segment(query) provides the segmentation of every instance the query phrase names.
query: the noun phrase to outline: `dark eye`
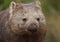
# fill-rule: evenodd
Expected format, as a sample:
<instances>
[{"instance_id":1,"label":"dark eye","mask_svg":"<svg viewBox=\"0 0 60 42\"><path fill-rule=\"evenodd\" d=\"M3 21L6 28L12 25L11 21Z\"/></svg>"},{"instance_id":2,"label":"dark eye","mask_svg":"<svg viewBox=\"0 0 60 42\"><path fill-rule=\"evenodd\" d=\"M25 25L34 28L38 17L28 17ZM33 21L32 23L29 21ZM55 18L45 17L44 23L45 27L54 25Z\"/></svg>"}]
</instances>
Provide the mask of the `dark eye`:
<instances>
[{"instance_id":1,"label":"dark eye","mask_svg":"<svg viewBox=\"0 0 60 42\"><path fill-rule=\"evenodd\" d=\"M27 18L25 18L21 19L25 22L27 21Z\"/></svg>"},{"instance_id":2,"label":"dark eye","mask_svg":"<svg viewBox=\"0 0 60 42\"><path fill-rule=\"evenodd\" d=\"M41 18L37 18L37 21L41 20L39 19Z\"/></svg>"}]
</instances>

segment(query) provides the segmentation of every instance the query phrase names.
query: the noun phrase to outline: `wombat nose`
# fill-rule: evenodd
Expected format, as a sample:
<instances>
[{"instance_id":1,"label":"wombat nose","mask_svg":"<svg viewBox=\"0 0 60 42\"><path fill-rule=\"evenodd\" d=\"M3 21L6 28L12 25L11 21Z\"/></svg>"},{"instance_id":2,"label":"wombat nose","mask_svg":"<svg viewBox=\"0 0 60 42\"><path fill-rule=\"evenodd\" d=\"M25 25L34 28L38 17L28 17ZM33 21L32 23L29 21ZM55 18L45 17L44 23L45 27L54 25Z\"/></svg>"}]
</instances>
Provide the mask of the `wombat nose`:
<instances>
[{"instance_id":1,"label":"wombat nose","mask_svg":"<svg viewBox=\"0 0 60 42\"><path fill-rule=\"evenodd\" d=\"M33 32L33 33L37 31L37 27L33 25L31 25L28 29L28 31Z\"/></svg>"},{"instance_id":2,"label":"wombat nose","mask_svg":"<svg viewBox=\"0 0 60 42\"><path fill-rule=\"evenodd\" d=\"M30 28L27 30L33 33L37 31L37 29L35 28Z\"/></svg>"},{"instance_id":3,"label":"wombat nose","mask_svg":"<svg viewBox=\"0 0 60 42\"><path fill-rule=\"evenodd\" d=\"M33 33L36 32L37 32L37 25L35 23L33 23L31 24L30 25L28 28L28 31Z\"/></svg>"}]
</instances>

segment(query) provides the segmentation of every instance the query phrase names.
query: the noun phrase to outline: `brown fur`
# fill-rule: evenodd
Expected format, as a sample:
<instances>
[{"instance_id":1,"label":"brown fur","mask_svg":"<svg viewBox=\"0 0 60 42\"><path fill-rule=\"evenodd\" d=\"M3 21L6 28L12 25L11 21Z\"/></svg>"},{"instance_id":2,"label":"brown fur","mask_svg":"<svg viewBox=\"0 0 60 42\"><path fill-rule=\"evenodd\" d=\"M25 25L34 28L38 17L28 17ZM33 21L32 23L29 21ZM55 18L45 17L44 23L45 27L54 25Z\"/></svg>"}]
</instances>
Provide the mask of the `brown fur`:
<instances>
[{"instance_id":1,"label":"brown fur","mask_svg":"<svg viewBox=\"0 0 60 42\"><path fill-rule=\"evenodd\" d=\"M22 4L20 5L20 4L17 4L15 5L15 3L12 3L11 5L14 4L13 6L10 7L10 9L4 10L4 11L0 12L0 42L45 42L45 35L46 35L46 24L45 24L46 22L45 22L45 18L41 10L42 9L36 6L35 6L36 4L34 5L34 3L32 3L27 5L27 4ZM36 27L37 30L37 32L34 33L29 32L27 29L29 29L30 27L33 27L32 24L34 24L34 27ZM22 21L23 17L29 19L27 21L24 21L24 22ZM40 16L41 19L37 21L35 18L37 18L37 16ZM14 6L16 6L14 7ZM38 4L37 4L38 5ZM33 12L32 12L33 11ZM25 16L25 17L24 16Z\"/></svg>"}]
</instances>

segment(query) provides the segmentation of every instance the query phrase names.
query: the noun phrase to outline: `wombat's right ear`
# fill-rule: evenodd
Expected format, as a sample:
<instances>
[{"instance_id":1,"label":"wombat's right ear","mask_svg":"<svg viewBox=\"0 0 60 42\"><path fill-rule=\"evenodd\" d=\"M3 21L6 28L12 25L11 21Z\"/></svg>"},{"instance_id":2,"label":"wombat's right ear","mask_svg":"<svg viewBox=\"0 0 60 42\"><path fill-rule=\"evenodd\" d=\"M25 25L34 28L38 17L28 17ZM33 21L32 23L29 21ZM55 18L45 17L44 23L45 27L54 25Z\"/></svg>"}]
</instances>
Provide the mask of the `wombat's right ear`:
<instances>
[{"instance_id":1,"label":"wombat's right ear","mask_svg":"<svg viewBox=\"0 0 60 42\"><path fill-rule=\"evenodd\" d=\"M10 20L13 14L13 12L16 7L16 4L13 0L10 4L9 12L10 14L10 18L9 18Z\"/></svg>"},{"instance_id":2,"label":"wombat's right ear","mask_svg":"<svg viewBox=\"0 0 60 42\"><path fill-rule=\"evenodd\" d=\"M10 12L11 12L16 8L16 4L13 0L10 4Z\"/></svg>"},{"instance_id":3,"label":"wombat's right ear","mask_svg":"<svg viewBox=\"0 0 60 42\"><path fill-rule=\"evenodd\" d=\"M10 5L10 6L13 10L16 6L16 4L13 0Z\"/></svg>"}]
</instances>

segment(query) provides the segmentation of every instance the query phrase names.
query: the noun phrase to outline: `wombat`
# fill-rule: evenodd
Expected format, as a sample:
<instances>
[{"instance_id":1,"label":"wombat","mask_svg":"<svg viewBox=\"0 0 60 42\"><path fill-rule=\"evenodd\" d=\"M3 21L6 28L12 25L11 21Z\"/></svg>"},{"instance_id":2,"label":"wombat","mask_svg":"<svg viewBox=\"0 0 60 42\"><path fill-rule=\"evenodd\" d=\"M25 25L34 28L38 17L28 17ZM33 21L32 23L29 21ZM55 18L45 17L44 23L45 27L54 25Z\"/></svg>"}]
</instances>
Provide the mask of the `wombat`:
<instances>
[{"instance_id":1,"label":"wombat","mask_svg":"<svg viewBox=\"0 0 60 42\"><path fill-rule=\"evenodd\" d=\"M20 3L16 3L12 1L10 6L11 7L1 12L0 13L0 42L45 42L45 38L47 29L46 28L46 24L45 17L42 11L40 2L38 1L27 4Z\"/></svg>"}]
</instances>

